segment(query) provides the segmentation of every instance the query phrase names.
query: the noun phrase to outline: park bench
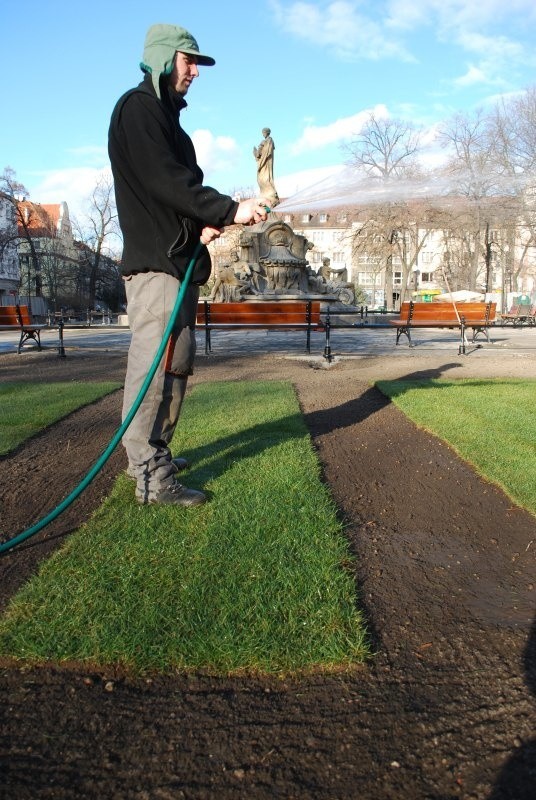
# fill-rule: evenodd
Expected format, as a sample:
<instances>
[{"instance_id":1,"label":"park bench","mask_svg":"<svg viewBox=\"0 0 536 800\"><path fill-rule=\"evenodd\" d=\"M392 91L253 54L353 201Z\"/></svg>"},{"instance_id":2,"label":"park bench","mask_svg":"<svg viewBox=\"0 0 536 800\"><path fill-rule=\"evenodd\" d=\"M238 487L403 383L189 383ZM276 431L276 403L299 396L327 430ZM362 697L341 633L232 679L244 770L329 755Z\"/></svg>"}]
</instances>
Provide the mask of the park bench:
<instances>
[{"instance_id":1,"label":"park bench","mask_svg":"<svg viewBox=\"0 0 536 800\"><path fill-rule=\"evenodd\" d=\"M11 330L17 327L20 331L20 338L18 348L18 353L20 353L24 344L30 340L35 341L39 350L41 350L40 332L44 328L48 328L47 324L40 324L33 322L28 306L19 304L15 305L0 306L0 330Z\"/></svg>"},{"instance_id":2,"label":"park bench","mask_svg":"<svg viewBox=\"0 0 536 800\"><path fill-rule=\"evenodd\" d=\"M320 302L307 300L301 301L249 301L224 303L205 300L199 303L197 314L197 325L205 331L205 353L210 354L212 345L211 334L214 329L230 330L237 329L256 329L303 330L306 334L306 351L310 354L311 333L323 328L320 316Z\"/></svg>"},{"instance_id":3,"label":"park bench","mask_svg":"<svg viewBox=\"0 0 536 800\"><path fill-rule=\"evenodd\" d=\"M532 325L535 323L535 318L536 306L530 306L526 304L515 304L506 312L500 314L501 326L511 323L513 327L521 327L525 324Z\"/></svg>"},{"instance_id":4,"label":"park bench","mask_svg":"<svg viewBox=\"0 0 536 800\"><path fill-rule=\"evenodd\" d=\"M417 328L460 328L460 337L459 354L465 354L466 340L466 329L471 328L473 332L472 343L479 334L483 334L489 343L489 327L494 324L496 316L496 303L490 302L480 302L454 303L440 302L432 303L408 301L402 303L398 318L389 320L389 324L396 327L396 342L398 346L401 335L406 335L410 347L412 347L411 330Z\"/></svg>"}]
</instances>

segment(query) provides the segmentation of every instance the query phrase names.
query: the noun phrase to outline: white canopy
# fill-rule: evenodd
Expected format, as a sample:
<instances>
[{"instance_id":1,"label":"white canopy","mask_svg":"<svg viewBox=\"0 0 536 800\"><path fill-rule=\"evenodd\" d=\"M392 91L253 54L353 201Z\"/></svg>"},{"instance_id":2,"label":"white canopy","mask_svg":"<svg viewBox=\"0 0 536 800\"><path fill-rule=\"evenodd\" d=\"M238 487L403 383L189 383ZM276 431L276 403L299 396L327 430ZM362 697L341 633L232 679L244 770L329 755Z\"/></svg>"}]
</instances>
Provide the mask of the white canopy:
<instances>
[{"instance_id":1,"label":"white canopy","mask_svg":"<svg viewBox=\"0 0 536 800\"><path fill-rule=\"evenodd\" d=\"M459 291L449 292L434 296L433 301L436 302L462 302L483 301L485 298L484 294L467 290L457 290Z\"/></svg>"}]
</instances>

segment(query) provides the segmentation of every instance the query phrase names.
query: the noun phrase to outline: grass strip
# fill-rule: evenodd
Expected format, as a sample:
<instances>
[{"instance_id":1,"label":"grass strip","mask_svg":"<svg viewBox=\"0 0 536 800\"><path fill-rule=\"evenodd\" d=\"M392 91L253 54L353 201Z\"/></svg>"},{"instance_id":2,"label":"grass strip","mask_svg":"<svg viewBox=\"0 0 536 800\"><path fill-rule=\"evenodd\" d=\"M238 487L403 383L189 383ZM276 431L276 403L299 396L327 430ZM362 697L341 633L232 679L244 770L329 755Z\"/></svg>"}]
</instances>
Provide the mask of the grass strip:
<instances>
[{"instance_id":1,"label":"grass strip","mask_svg":"<svg viewBox=\"0 0 536 800\"><path fill-rule=\"evenodd\" d=\"M375 385L387 396L415 423L443 439L480 474L500 487L517 504L536 514L536 416L534 412L535 380L502 378L498 379L466 379L456 380L438 379L379 381Z\"/></svg>"},{"instance_id":2,"label":"grass strip","mask_svg":"<svg viewBox=\"0 0 536 800\"><path fill-rule=\"evenodd\" d=\"M86 405L119 388L122 384L118 382L77 382L71 381L51 384L40 384L20 382L0 385L0 455L4 455L41 430L82 406Z\"/></svg>"},{"instance_id":3,"label":"grass strip","mask_svg":"<svg viewBox=\"0 0 536 800\"><path fill-rule=\"evenodd\" d=\"M133 482L120 475L108 499L88 524L70 538L14 598L0 623L0 654L18 659L90 662L95 665L119 664L136 672L205 670L218 674L236 672L282 672L341 669L364 659L367 653L365 628L356 604L352 559L328 490L320 479L319 466L292 387L284 382L228 382L196 386L185 405L173 447L194 465L185 478L187 485L207 491L211 502L196 508L140 506L135 503Z\"/></svg>"}]
</instances>

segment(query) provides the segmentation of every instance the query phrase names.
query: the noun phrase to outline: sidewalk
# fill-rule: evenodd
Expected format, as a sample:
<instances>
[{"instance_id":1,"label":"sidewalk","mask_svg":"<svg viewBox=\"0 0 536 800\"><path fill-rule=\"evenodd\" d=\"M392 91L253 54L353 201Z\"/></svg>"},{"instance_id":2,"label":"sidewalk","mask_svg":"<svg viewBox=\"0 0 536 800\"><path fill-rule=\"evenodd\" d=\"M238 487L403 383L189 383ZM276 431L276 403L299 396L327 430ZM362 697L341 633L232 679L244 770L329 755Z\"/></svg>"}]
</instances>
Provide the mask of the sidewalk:
<instances>
[{"instance_id":1,"label":"sidewalk","mask_svg":"<svg viewBox=\"0 0 536 800\"><path fill-rule=\"evenodd\" d=\"M395 331L389 328L371 327L342 328L332 327L331 332L331 354L336 359L348 359L364 357L385 356L394 358L442 353L458 356L459 334L458 330L440 329L420 329L413 334L414 347L410 348L404 336L399 345L395 344ZM209 357L270 354L291 358L324 360L325 336L323 331L313 332L311 336L311 355L305 352L305 332L257 330L214 330L212 334L212 352ZM490 344L481 336L475 344L468 343L465 357L474 356L485 359L490 355L511 357L513 353L527 356L536 355L536 328L497 327L490 329ZM70 350L88 349L101 351L104 355L108 352L127 352L130 341L130 330L114 326L96 326L90 328L64 329L64 345L67 356ZM1 331L0 336L0 353L16 353L19 337L18 331ZM43 347L48 350L59 348L58 330L42 331L41 338ZM206 358L203 330L197 331L198 359ZM21 356L36 349L33 345L26 345Z\"/></svg>"}]
</instances>

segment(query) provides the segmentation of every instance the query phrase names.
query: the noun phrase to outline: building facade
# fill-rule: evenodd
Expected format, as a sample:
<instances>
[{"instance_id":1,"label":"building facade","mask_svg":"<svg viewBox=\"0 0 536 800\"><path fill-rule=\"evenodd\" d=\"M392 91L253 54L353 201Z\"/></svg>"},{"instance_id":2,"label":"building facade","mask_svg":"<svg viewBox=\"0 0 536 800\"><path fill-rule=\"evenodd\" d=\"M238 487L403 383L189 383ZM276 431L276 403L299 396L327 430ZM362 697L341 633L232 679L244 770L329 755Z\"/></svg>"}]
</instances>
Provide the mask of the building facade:
<instances>
[{"instance_id":1,"label":"building facade","mask_svg":"<svg viewBox=\"0 0 536 800\"><path fill-rule=\"evenodd\" d=\"M536 304L536 239L532 228L520 219L502 225L481 223L477 230L473 230L473 218L461 221L455 215L448 220L425 213L422 207L406 208L402 217L394 218L381 209L374 220L366 210L353 208L299 213L274 214L296 233L303 236L312 244L306 255L312 270L318 271L324 258L329 258L334 270L345 269L349 280L355 287L359 301L371 308L397 309L404 299L431 300L434 295L446 291L470 290L487 296L497 302L500 309L509 307L514 296L524 295ZM216 274L220 268L232 264L232 253L240 251L238 234L235 228L230 228L210 246Z\"/></svg>"},{"instance_id":2,"label":"building facade","mask_svg":"<svg viewBox=\"0 0 536 800\"><path fill-rule=\"evenodd\" d=\"M17 244L18 239L17 226L17 215L15 206L8 197L0 193L0 305L11 305L18 293L20 284L20 268Z\"/></svg>"}]
</instances>

